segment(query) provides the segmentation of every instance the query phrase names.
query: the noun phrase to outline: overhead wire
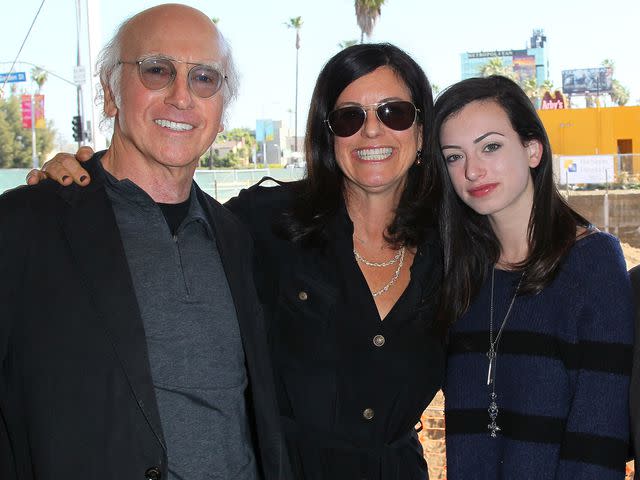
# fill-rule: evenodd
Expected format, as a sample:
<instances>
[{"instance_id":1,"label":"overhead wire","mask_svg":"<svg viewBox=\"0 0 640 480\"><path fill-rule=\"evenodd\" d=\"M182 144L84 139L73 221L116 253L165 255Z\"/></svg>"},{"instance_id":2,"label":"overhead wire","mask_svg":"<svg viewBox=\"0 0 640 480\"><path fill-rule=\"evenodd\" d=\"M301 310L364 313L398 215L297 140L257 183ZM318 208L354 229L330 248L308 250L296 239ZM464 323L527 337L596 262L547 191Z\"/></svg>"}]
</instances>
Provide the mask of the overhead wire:
<instances>
[{"instance_id":1,"label":"overhead wire","mask_svg":"<svg viewBox=\"0 0 640 480\"><path fill-rule=\"evenodd\" d=\"M7 75L5 78L4 82L0 88L0 95L2 95L4 89L17 62L23 48L28 38L46 0L42 0L42 1L32 21L28 31L11 66Z\"/></svg>"}]
</instances>

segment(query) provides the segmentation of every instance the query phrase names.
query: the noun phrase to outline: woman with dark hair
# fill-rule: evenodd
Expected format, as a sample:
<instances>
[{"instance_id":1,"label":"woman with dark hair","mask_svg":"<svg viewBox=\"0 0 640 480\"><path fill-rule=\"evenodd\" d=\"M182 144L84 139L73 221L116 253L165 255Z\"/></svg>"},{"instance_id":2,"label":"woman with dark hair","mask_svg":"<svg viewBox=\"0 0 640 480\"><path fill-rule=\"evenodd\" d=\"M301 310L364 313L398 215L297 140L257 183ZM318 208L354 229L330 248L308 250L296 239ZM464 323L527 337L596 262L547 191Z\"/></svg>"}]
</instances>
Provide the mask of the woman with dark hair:
<instances>
[{"instance_id":1,"label":"woman with dark hair","mask_svg":"<svg viewBox=\"0 0 640 480\"><path fill-rule=\"evenodd\" d=\"M422 154L428 144L433 117L433 102L429 82L419 65L404 52L391 44L366 44L349 47L332 57L321 71L312 97L305 142L307 173L303 180L272 187L254 185L226 204L254 234L256 258L256 287L266 312L282 420L296 479L329 480L423 480L429 476L415 428L422 414L444 379L444 345L434 326L442 268L442 255L428 196L430 180ZM49 172L64 167L59 159L49 164ZM60 170L52 176L61 180L66 173Z\"/></svg>"},{"instance_id":2,"label":"woman with dark hair","mask_svg":"<svg viewBox=\"0 0 640 480\"><path fill-rule=\"evenodd\" d=\"M450 328L445 398L448 479L536 478L540 479L591 478L600 480L623 477L629 432L628 388L633 334L632 298L625 263L618 241L611 235L598 231L568 206L554 185L550 144L543 126L528 97L513 81L498 76L464 80L444 91L435 104L435 150L439 155L433 166L442 186L440 224L445 255L441 305L438 318L441 328Z\"/></svg>"},{"instance_id":3,"label":"woman with dark hair","mask_svg":"<svg viewBox=\"0 0 640 480\"><path fill-rule=\"evenodd\" d=\"M426 479L428 474L414 427L443 380L444 350L438 335L432 329L441 271L441 254L435 229L426 227L433 217L424 200L429 181L421 153L429 136L433 107L430 86L421 68L405 52L389 44L367 44L349 47L331 58L321 71L311 101L305 140L307 175L302 181L273 188L257 185L245 191L226 205L247 223L254 236L258 271L257 287L267 313L281 409L294 470L300 479Z\"/></svg>"}]
</instances>

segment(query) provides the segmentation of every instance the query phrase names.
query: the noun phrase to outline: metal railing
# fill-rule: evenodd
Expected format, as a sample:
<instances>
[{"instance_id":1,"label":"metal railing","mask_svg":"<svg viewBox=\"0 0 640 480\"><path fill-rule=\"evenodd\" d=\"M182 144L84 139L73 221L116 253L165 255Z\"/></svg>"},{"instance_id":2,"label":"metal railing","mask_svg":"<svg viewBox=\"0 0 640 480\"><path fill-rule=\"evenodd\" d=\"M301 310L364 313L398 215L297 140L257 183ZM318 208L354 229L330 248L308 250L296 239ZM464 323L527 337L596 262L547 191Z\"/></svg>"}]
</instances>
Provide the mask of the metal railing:
<instances>
[{"instance_id":1,"label":"metal railing","mask_svg":"<svg viewBox=\"0 0 640 480\"><path fill-rule=\"evenodd\" d=\"M194 178L200 187L210 195L222 202L227 200L238 194L242 188L246 188L256 183L266 175L282 181L292 181L299 180L306 170L302 168L262 168L260 169L242 169L196 170ZM12 188L25 184L25 178L30 169L0 169L0 193Z\"/></svg>"}]
</instances>

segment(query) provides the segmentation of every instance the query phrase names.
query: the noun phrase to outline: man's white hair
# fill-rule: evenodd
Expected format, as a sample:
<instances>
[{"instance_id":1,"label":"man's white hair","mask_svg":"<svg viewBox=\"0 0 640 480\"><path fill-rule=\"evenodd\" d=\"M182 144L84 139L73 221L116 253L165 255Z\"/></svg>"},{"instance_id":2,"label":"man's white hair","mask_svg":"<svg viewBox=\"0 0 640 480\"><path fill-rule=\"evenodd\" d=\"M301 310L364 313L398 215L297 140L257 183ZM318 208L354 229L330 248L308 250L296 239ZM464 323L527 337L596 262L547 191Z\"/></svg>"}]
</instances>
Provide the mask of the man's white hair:
<instances>
[{"instance_id":1,"label":"man's white hair","mask_svg":"<svg viewBox=\"0 0 640 480\"><path fill-rule=\"evenodd\" d=\"M97 87L96 104L102 108L102 118L100 125L102 130L111 130L113 126L113 118L107 117L104 111L104 88L109 88L113 96L116 106L120 108L121 92L121 67L120 63L124 33L129 24L135 16L134 15L123 22L118 28L114 36L99 53L96 64L96 69L101 85ZM222 122L225 123L229 104L236 99L239 86L239 76L234 63L230 46L216 26L218 37L218 44L222 61L222 66L226 79L221 90L223 95L223 111Z\"/></svg>"}]
</instances>

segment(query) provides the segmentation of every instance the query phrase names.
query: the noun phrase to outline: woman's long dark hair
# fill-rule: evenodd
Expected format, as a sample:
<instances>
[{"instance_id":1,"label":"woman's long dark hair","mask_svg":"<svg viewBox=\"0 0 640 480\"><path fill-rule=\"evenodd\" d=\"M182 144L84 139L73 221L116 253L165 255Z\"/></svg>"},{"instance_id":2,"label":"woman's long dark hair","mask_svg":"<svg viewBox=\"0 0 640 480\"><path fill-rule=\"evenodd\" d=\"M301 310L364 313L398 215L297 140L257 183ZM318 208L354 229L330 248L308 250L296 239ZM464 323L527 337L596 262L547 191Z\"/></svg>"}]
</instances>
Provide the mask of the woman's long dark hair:
<instances>
[{"instance_id":1,"label":"woman's long dark hair","mask_svg":"<svg viewBox=\"0 0 640 480\"><path fill-rule=\"evenodd\" d=\"M344 176L337 163L334 151L334 138L325 121L329 112L333 110L339 96L345 88L357 79L383 66L389 66L406 85L411 94L412 101L420 111L417 123L422 130L423 144L421 148L424 159L421 165L410 166L406 183L392 222L387 228L387 240L396 245L416 246L423 240L425 228L432 217L430 202L424 200L430 189L428 172L424 165L430 161L426 148L430 141L433 112L433 102L430 84L425 74L418 64L404 51L390 44L359 44L346 48L330 59L320 72L312 97L306 129L305 148L307 167L306 177L297 185L298 190L293 208L287 215L281 227L286 237L303 244L322 244L325 240L325 226L343 203Z\"/></svg>"},{"instance_id":2,"label":"woman's long dark hair","mask_svg":"<svg viewBox=\"0 0 640 480\"><path fill-rule=\"evenodd\" d=\"M454 190L448 174L439 139L439 135L444 122L473 101L492 101L498 104L506 113L514 130L518 134L523 145L533 140L539 141L543 149L541 160L537 167L530 169L534 185L533 204L528 227L528 257L514 268L526 272L519 291L522 294L539 292L552 281L558 270L563 257L575 242L578 225L588 227L589 222L571 208L557 190L553 175L551 147L545 129L530 100L515 82L499 75L486 78L473 78L461 81L444 91L435 102L434 145L433 149L436 159L433 163L434 174L441 186L439 212L440 231L444 250L444 278L439 320L440 326L444 329L466 312L482 284L488 271L499 260L501 249L487 216L479 214L462 202Z\"/></svg>"}]
</instances>

